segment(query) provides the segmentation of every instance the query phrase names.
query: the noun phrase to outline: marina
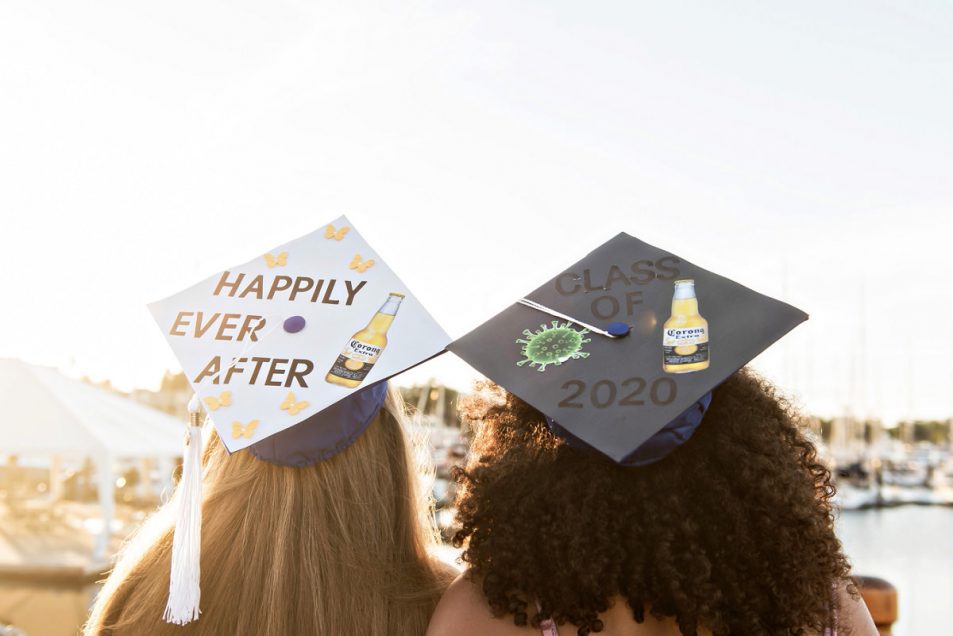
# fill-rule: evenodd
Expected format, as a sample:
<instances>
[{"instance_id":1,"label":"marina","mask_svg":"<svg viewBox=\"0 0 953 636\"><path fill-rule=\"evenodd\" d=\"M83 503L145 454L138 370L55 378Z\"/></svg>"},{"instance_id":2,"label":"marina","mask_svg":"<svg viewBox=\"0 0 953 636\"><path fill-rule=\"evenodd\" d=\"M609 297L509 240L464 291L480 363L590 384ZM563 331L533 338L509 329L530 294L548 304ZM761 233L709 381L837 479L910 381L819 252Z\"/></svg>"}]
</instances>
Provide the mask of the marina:
<instances>
[{"instance_id":1,"label":"marina","mask_svg":"<svg viewBox=\"0 0 953 636\"><path fill-rule=\"evenodd\" d=\"M781 3L328 3L201 0L190 4L7 2L0 27L4 165L0 343L0 636L64 636L185 632L440 636L493 632L490 616L565 634L671 633L786 634L810 631L905 636L953 634L953 331L942 321L953 312L952 100L953 2ZM479 594L454 594L425 549L445 564L479 573ZM622 588L652 605L641 625L603 606ZM863 598L831 606L849 570Z\"/></svg>"},{"instance_id":2,"label":"marina","mask_svg":"<svg viewBox=\"0 0 953 636\"><path fill-rule=\"evenodd\" d=\"M9 389L39 395L54 388L75 420L73 432L86 431L88 439L78 436L67 445L53 435L22 437L18 455L8 454L0 464L0 619L2 636L75 635L113 559L123 542L172 491L180 422L146 405L178 411L190 392L182 377L169 376L158 393L140 392L128 397L64 377L51 370L5 360ZM953 623L953 580L953 463L948 445L913 439L912 427L901 427L897 438L878 427L846 420L825 423L808 419L806 431L814 437L821 461L830 467L836 485L837 531L856 574L884 579L896 588L900 612L891 634L904 635L942 633L943 626ZM460 568L459 551L448 544L455 529L453 468L466 462L470 432L462 427L453 406L459 394L436 382L402 389L415 414L411 432L425 487L433 492L435 519L444 543L436 548L439 558ZM97 442L100 428L130 417L141 418L152 417L151 434L104 453Z\"/></svg>"}]
</instances>

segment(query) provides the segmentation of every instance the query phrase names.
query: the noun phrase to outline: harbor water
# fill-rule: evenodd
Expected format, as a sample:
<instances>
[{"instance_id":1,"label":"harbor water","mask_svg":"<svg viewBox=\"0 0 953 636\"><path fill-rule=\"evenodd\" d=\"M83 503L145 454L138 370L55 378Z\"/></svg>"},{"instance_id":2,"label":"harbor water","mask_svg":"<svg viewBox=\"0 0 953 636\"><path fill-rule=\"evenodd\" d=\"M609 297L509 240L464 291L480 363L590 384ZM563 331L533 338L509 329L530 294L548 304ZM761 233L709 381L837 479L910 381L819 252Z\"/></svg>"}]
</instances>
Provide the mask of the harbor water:
<instances>
[{"instance_id":1,"label":"harbor water","mask_svg":"<svg viewBox=\"0 0 953 636\"><path fill-rule=\"evenodd\" d=\"M837 522L838 534L856 573L886 579L898 589L899 615L892 636L933 636L953 633L953 508L936 506L903 506L894 508L842 511Z\"/></svg>"}]
</instances>

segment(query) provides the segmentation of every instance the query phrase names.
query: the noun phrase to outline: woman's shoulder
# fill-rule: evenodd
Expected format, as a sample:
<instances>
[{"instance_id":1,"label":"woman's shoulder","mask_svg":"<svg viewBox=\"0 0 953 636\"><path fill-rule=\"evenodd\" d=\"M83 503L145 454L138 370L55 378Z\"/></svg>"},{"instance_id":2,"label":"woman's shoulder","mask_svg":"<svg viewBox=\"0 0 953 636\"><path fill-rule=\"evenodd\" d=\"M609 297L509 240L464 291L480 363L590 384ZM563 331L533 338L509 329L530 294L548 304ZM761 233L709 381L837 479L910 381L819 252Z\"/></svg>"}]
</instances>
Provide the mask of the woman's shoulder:
<instances>
[{"instance_id":1,"label":"woman's shoulder","mask_svg":"<svg viewBox=\"0 0 953 636\"><path fill-rule=\"evenodd\" d=\"M494 618L479 586L463 572L452 582L436 607L427 632L427 636L526 636L534 633L539 634L539 630L531 627L519 627L510 620Z\"/></svg>"},{"instance_id":2,"label":"woman's shoulder","mask_svg":"<svg viewBox=\"0 0 953 636\"><path fill-rule=\"evenodd\" d=\"M511 615L498 618L494 617L479 585L463 573L457 577L447 590L437 607L429 625L426 636L539 636L543 633L540 628L514 625ZM608 611L600 616L606 621L607 633L635 636L640 634L658 636L673 636L680 633L675 621L669 618L661 620L648 616L643 624L636 623L624 601L617 601ZM576 633L576 627L563 625L559 627L559 633ZM707 629L701 628L698 633L703 636L712 636Z\"/></svg>"},{"instance_id":3,"label":"woman's shoulder","mask_svg":"<svg viewBox=\"0 0 953 636\"><path fill-rule=\"evenodd\" d=\"M494 617L479 585L464 573L458 575L449 586L435 609L427 631L427 636L526 636L540 633L539 629L528 626L521 627L514 624L510 616L499 618ZM876 635L877 631L863 602L858 595L851 595L844 583L837 587L841 610L840 627L848 628L851 634ZM674 620L669 618L662 620L647 617L646 624L634 624L625 608L613 606L614 624L622 628L624 633L677 634L679 630ZM701 628L698 633L710 635L708 628ZM625 611L626 617L621 617L620 611Z\"/></svg>"}]
</instances>

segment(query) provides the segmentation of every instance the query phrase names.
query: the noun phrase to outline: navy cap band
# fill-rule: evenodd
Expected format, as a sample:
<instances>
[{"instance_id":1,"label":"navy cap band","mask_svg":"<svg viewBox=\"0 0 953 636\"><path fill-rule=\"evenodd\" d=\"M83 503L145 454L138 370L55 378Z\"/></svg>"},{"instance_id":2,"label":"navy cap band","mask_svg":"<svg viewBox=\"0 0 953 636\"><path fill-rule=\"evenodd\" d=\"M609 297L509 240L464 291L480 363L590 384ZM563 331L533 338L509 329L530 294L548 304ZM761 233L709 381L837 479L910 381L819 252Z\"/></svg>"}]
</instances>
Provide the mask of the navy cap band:
<instances>
[{"instance_id":1,"label":"navy cap band","mask_svg":"<svg viewBox=\"0 0 953 636\"><path fill-rule=\"evenodd\" d=\"M330 458L349 447L367 428L384 404L387 393L387 381L382 381L354 393L292 427L281 431L250 446L250 451L259 459L284 466L304 467Z\"/></svg>"},{"instance_id":2,"label":"navy cap band","mask_svg":"<svg viewBox=\"0 0 953 636\"><path fill-rule=\"evenodd\" d=\"M691 438L701 422L711 402L712 393L708 392L677 417L644 442L640 446L617 463L623 466L634 467L649 465L663 459ZM545 416L547 424L552 432L565 440L573 448L593 452L599 452L588 444L570 433L550 417Z\"/></svg>"}]
</instances>

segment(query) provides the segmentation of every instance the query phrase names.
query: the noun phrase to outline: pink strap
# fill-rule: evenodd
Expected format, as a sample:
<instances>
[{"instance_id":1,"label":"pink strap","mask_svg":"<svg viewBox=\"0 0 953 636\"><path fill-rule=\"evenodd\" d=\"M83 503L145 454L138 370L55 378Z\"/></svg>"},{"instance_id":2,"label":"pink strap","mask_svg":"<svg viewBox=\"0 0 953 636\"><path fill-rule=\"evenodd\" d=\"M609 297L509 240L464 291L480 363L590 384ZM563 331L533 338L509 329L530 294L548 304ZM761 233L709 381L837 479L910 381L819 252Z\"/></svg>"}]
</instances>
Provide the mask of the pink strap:
<instances>
[{"instance_id":1,"label":"pink strap","mask_svg":"<svg viewBox=\"0 0 953 636\"><path fill-rule=\"evenodd\" d=\"M552 619L546 619L541 622L540 626L543 636L559 636L557 627ZM541 606L538 600L536 602L537 613L541 611Z\"/></svg>"},{"instance_id":2,"label":"pink strap","mask_svg":"<svg viewBox=\"0 0 953 636\"><path fill-rule=\"evenodd\" d=\"M838 615L836 603L833 596L830 603L830 612L831 626L825 629L824 636L838 636Z\"/></svg>"}]
</instances>

